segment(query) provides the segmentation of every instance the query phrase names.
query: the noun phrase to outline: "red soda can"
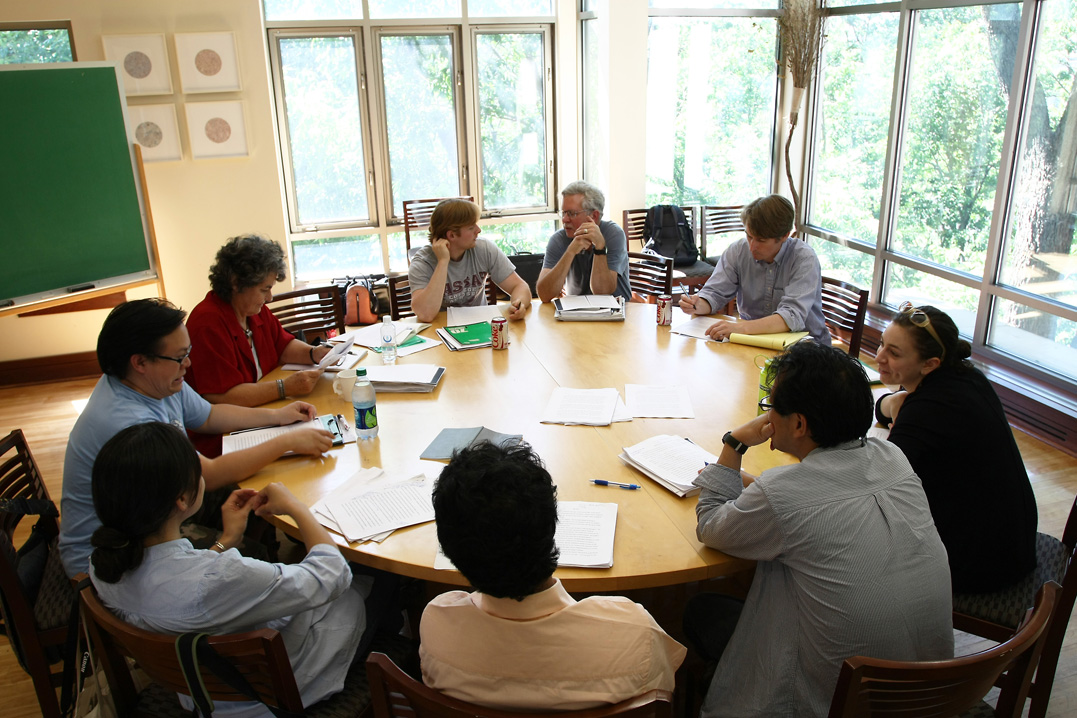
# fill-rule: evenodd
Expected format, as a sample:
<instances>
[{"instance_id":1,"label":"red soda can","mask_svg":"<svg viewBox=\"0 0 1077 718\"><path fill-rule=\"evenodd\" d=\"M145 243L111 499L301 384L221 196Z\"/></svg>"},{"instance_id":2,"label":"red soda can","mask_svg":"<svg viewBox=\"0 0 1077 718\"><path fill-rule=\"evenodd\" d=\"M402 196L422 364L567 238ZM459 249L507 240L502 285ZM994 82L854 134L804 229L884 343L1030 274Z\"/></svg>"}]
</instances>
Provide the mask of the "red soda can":
<instances>
[{"instance_id":1,"label":"red soda can","mask_svg":"<svg viewBox=\"0 0 1077 718\"><path fill-rule=\"evenodd\" d=\"M503 317L496 317L491 320L491 345L494 350L502 350L507 348L508 339L507 332L507 320Z\"/></svg>"},{"instance_id":2,"label":"red soda can","mask_svg":"<svg viewBox=\"0 0 1077 718\"><path fill-rule=\"evenodd\" d=\"M668 294L658 295L656 304L657 310L657 324L667 326L672 324L672 296Z\"/></svg>"}]
</instances>

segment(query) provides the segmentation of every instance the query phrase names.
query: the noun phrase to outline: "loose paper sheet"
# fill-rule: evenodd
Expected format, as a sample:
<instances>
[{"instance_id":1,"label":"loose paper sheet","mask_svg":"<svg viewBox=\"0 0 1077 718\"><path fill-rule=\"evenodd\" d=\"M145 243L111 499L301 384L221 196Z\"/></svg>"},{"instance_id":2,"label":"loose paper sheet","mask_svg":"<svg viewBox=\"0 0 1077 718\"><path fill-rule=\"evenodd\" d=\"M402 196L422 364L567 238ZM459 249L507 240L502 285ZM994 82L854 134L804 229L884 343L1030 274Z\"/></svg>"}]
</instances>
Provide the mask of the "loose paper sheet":
<instances>
[{"instance_id":1,"label":"loose paper sheet","mask_svg":"<svg viewBox=\"0 0 1077 718\"><path fill-rule=\"evenodd\" d=\"M626 402L629 413L634 417L679 418L695 418L687 387L680 385L666 386L625 384L625 390Z\"/></svg>"},{"instance_id":2,"label":"loose paper sheet","mask_svg":"<svg viewBox=\"0 0 1077 718\"><path fill-rule=\"evenodd\" d=\"M330 504L328 508L339 525L345 537L350 541L358 541L379 533L433 520L434 514L431 498L433 482L423 480L400 483L383 488L372 490L338 504Z\"/></svg>"},{"instance_id":3,"label":"loose paper sheet","mask_svg":"<svg viewBox=\"0 0 1077 718\"><path fill-rule=\"evenodd\" d=\"M557 423L569 425L585 425L600 426L609 425L613 419L619 397L618 392L614 388L598 389L573 389L562 387L556 387L543 413L542 423Z\"/></svg>"},{"instance_id":4,"label":"loose paper sheet","mask_svg":"<svg viewBox=\"0 0 1077 718\"><path fill-rule=\"evenodd\" d=\"M455 326L471 324L482 322L488 322L495 317L504 316L504 308L510 305L496 305L453 307L447 308L447 317L446 326Z\"/></svg>"}]
</instances>

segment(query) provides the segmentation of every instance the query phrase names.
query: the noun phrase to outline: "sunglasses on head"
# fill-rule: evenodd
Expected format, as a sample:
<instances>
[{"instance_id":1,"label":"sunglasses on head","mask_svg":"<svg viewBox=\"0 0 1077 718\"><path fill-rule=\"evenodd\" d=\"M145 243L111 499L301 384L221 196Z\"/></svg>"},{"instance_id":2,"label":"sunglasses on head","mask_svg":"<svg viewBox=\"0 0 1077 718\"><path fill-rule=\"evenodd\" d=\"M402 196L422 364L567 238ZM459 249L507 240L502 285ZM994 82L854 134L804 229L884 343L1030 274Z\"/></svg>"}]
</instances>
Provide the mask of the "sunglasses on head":
<instances>
[{"instance_id":1,"label":"sunglasses on head","mask_svg":"<svg viewBox=\"0 0 1077 718\"><path fill-rule=\"evenodd\" d=\"M899 314L908 316L911 323L916 326L925 329L936 342L942 351L940 361L945 361L945 346L932 325L929 316L922 309L915 307L910 301L905 301L898 308Z\"/></svg>"}]
</instances>

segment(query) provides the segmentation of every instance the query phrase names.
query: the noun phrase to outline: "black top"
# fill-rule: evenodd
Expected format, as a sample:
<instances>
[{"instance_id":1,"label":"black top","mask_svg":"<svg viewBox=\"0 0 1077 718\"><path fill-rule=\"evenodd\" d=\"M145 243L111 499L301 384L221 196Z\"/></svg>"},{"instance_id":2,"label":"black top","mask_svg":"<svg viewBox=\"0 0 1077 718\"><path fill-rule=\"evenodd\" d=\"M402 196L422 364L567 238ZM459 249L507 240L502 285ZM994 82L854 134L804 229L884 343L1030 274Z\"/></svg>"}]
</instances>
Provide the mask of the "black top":
<instances>
[{"instance_id":1,"label":"black top","mask_svg":"<svg viewBox=\"0 0 1077 718\"><path fill-rule=\"evenodd\" d=\"M1035 497L1017 446L998 397L983 374L974 368L963 369L940 368L925 376L918 388L906 397L888 439L900 447L921 480L930 505L932 516L949 556L954 593L979 593L999 590L1017 581L1036 567L1035 548L1038 517ZM891 421L880 412L881 400L876 406L876 417L886 425Z\"/></svg>"}]
</instances>

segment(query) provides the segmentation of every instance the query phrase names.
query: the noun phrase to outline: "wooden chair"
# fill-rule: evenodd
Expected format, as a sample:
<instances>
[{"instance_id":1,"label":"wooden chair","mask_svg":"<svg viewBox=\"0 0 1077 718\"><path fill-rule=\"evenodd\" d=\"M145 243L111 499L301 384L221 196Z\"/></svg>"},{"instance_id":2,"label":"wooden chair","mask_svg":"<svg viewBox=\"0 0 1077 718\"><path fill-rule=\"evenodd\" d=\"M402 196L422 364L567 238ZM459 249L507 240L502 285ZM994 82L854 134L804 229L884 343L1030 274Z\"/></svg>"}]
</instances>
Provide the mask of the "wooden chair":
<instances>
[{"instance_id":1,"label":"wooden chair","mask_svg":"<svg viewBox=\"0 0 1077 718\"><path fill-rule=\"evenodd\" d=\"M1037 567L1030 575L1009 589L989 594L954 594L954 628L996 641L1006 641L1013 633L1038 590L1045 582L1056 581L1061 584L1061 592L1048 623L1043 647L1029 695L1031 700L1029 718L1041 718L1046 714L1058 661L1077 593L1077 499L1076 497L1069 514L1061 541L1047 534L1037 533Z\"/></svg>"},{"instance_id":2,"label":"wooden chair","mask_svg":"<svg viewBox=\"0 0 1077 718\"><path fill-rule=\"evenodd\" d=\"M189 716L176 699L175 693L190 694L176 652L176 636L156 633L134 627L113 615L100 601L91 584L79 591L83 615L99 666L103 668L120 716ZM276 630L265 628L238 634L211 636L209 642L216 652L237 668L262 701L287 711L308 716L358 716L369 704L369 690L362 661L355 661L348 673L343 691L304 709L283 639ZM248 697L238 692L203 666L199 676L214 702L249 701ZM135 690L126 658L132 658L155 684L140 693Z\"/></svg>"},{"instance_id":3,"label":"wooden chair","mask_svg":"<svg viewBox=\"0 0 1077 718\"><path fill-rule=\"evenodd\" d=\"M672 285L683 292L693 292L703 285L710 276L714 267L701 259L691 265L674 267L672 275ZM641 249L645 245L644 228L649 208L631 209L623 211L623 227L630 248L632 241L639 241ZM696 236L695 206L682 206L681 208L692 230L693 236ZM701 258L703 253L701 248Z\"/></svg>"},{"instance_id":4,"label":"wooden chair","mask_svg":"<svg viewBox=\"0 0 1077 718\"><path fill-rule=\"evenodd\" d=\"M452 698L424 685L404 672L383 653L371 653L366 663L375 718L613 718L672 718L672 696L668 691L654 690L637 697L606 707L568 712L514 712L487 708Z\"/></svg>"},{"instance_id":5,"label":"wooden chair","mask_svg":"<svg viewBox=\"0 0 1077 718\"><path fill-rule=\"evenodd\" d=\"M402 202L405 234L406 255L409 266L413 254L412 249L412 232L428 227L431 216L438 203L446 199L465 199L469 201L474 201L473 196L461 196L457 197L448 197L406 200ZM421 248L422 244L416 237L416 241Z\"/></svg>"},{"instance_id":6,"label":"wooden chair","mask_svg":"<svg viewBox=\"0 0 1077 718\"><path fill-rule=\"evenodd\" d=\"M75 595L63 570L56 544L59 528L56 516L25 514L0 508L0 612L8 642L31 678L42 716L46 718L60 718L61 711L55 688L62 686L62 652L66 641ZM9 500L30 499L52 503L49 494L22 431L14 430L0 441L0 499ZM43 535L52 537L42 543L33 558L44 558L44 569L36 600L32 600L16 569L16 548L14 544L14 531L25 515Z\"/></svg>"},{"instance_id":7,"label":"wooden chair","mask_svg":"<svg viewBox=\"0 0 1077 718\"><path fill-rule=\"evenodd\" d=\"M406 274L388 277L390 311L390 315L393 321L410 316L414 316L411 305L412 300L409 279Z\"/></svg>"},{"instance_id":8,"label":"wooden chair","mask_svg":"<svg viewBox=\"0 0 1077 718\"><path fill-rule=\"evenodd\" d=\"M1001 718L1020 716L1038 657L1042 648L1048 621L1058 599L1059 585L1050 583L1042 587L1036 597L1035 607L1020 630L1003 643L985 651L948 660L920 662L890 661L859 656L845 660L841 668L829 713L830 718L858 718L884 716L907 718L981 715L982 699L1006 671L994 716Z\"/></svg>"},{"instance_id":9,"label":"wooden chair","mask_svg":"<svg viewBox=\"0 0 1077 718\"><path fill-rule=\"evenodd\" d=\"M338 335L345 332L344 314L340 290L335 284L317 287L311 287L278 294L268 304L270 309L285 329L303 341L310 343L317 337L328 338L330 331L336 331Z\"/></svg>"},{"instance_id":10,"label":"wooden chair","mask_svg":"<svg viewBox=\"0 0 1077 718\"><path fill-rule=\"evenodd\" d=\"M701 207L700 236L700 257L711 264L716 266L719 255L712 257L707 253L707 237L721 234L732 233L743 234L745 229L740 217L743 205L729 206L716 206L711 205Z\"/></svg>"},{"instance_id":11,"label":"wooden chair","mask_svg":"<svg viewBox=\"0 0 1077 718\"><path fill-rule=\"evenodd\" d=\"M868 301L868 291L839 280L822 276L822 306L825 323L832 333L848 341L848 353L855 358L859 358Z\"/></svg>"},{"instance_id":12,"label":"wooden chair","mask_svg":"<svg viewBox=\"0 0 1077 718\"><path fill-rule=\"evenodd\" d=\"M672 293L673 264L671 258L644 253L629 252L629 274L630 286L633 294L638 294L646 298Z\"/></svg>"}]
</instances>

